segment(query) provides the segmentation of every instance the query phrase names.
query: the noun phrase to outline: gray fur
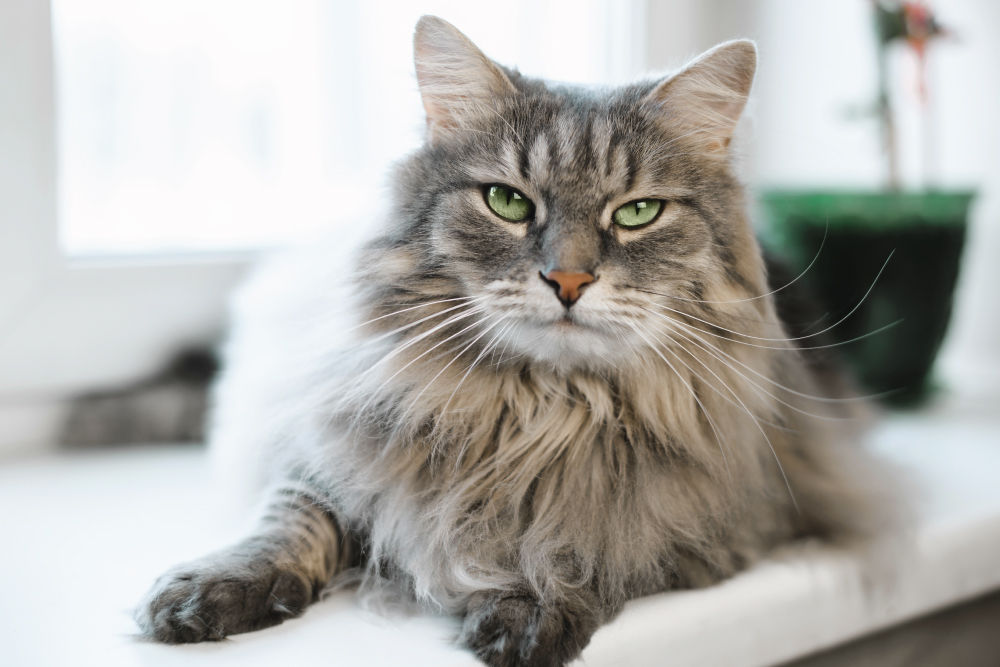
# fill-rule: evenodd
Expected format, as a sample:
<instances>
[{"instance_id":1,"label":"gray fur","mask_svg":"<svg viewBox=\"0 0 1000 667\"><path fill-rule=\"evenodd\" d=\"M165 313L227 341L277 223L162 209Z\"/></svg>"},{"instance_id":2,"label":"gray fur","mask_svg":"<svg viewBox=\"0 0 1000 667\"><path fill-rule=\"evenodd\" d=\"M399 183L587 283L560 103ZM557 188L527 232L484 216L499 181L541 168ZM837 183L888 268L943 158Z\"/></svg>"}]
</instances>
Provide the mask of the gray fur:
<instances>
[{"instance_id":1,"label":"gray fur","mask_svg":"<svg viewBox=\"0 0 1000 667\"><path fill-rule=\"evenodd\" d=\"M805 534L858 539L883 529L889 516L871 503L883 481L878 467L853 445L857 405L836 395L846 385L835 373L819 378L804 364L802 345L789 338L775 313L761 255L744 213L744 192L731 170L727 145L753 76L754 49L747 41L724 44L670 79L601 92L547 84L498 67L441 19L424 18L417 28L417 69L428 115L428 143L398 166L393 206L376 238L363 249L351 282L322 251L261 277L244 292L224 378L218 388L213 445L234 457L259 461L261 480L295 480L362 544L368 585L385 577L401 581L420 602L466 617L461 640L490 665L561 665L579 653L595 631L631 598L674 588L706 585L732 574L777 544ZM511 185L535 202L535 217L523 223L504 222L485 207L482 185ZM539 273L552 268L593 273L597 278L571 308L561 304ZM611 225L611 214L619 205L648 196L667 200L656 222L632 231ZM197 606L198 592L173 576L159 590L184 590L180 596L154 597L147 617ZM152 630L161 639L187 642L189 635ZM194 568L225 569L218 557Z\"/></svg>"}]
</instances>

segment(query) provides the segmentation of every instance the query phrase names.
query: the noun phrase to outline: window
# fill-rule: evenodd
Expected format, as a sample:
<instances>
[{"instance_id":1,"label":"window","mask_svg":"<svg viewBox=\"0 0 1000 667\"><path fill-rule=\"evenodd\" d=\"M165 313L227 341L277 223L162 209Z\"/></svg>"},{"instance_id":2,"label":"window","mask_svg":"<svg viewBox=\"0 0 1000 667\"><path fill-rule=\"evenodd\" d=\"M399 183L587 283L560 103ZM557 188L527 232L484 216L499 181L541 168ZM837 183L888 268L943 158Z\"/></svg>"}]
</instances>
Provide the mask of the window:
<instances>
[{"instance_id":1,"label":"window","mask_svg":"<svg viewBox=\"0 0 1000 667\"><path fill-rule=\"evenodd\" d=\"M871 78L869 2L803 7L793 0L678 0L674 2L595 0L512 0L501 7L455 0L351 2L332 0L250 3L233 0L3 0L0 10L0 317L0 440L21 437L4 418L4 405L21 402L45 404L73 392L129 380L153 369L179 344L214 340L224 326L224 302L258 248L302 238L318 228L360 219L382 195L385 167L418 141L423 123L411 64L410 37L418 12L436 13L453 21L496 60L551 79L613 83L680 62L721 40L743 35L760 39L760 68L750 112L754 150L746 161L748 180L759 183L866 184L878 175L873 125L844 122L842 110L865 100ZM983 0L956 0L946 8L960 40L942 44L937 55L936 125L941 128L939 169L943 183L982 184L978 219L996 219L996 82L997 42L988 37L1000 6ZM997 225L979 223L963 275L970 288L955 331L970 359L996 358L996 310L990 301L996 281ZM902 130L920 132L919 125L903 123Z\"/></svg>"},{"instance_id":2,"label":"window","mask_svg":"<svg viewBox=\"0 0 1000 667\"><path fill-rule=\"evenodd\" d=\"M227 250L278 244L332 224L370 215L388 164L418 143L422 121L410 55L412 29L421 12L436 12L453 20L497 60L555 79L600 83L630 75L628 58L639 55L621 11L605 0L505 3L502 13L488 3L423 2L418 10L412 2L347 3L313 0L279 3L123 0L54 0L53 9L58 129L60 241L71 255ZM555 32L560 36L558 49L548 37Z\"/></svg>"},{"instance_id":3,"label":"window","mask_svg":"<svg viewBox=\"0 0 1000 667\"><path fill-rule=\"evenodd\" d=\"M270 3L122 0L6 0L0 8L0 246L0 424L0 450L46 440L64 396L131 380L155 369L179 345L215 341L224 326L226 301L257 249L296 239L364 210L381 195L385 166L418 142L423 120L411 64L411 34L419 12L408 2L351 3L322 0ZM644 33L635 21L644 4L594 0L505 3L500 21L493 6L449 0L422 3L420 11L448 16L498 61L558 80L601 81L628 79L642 68Z\"/></svg>"}]
</instances>

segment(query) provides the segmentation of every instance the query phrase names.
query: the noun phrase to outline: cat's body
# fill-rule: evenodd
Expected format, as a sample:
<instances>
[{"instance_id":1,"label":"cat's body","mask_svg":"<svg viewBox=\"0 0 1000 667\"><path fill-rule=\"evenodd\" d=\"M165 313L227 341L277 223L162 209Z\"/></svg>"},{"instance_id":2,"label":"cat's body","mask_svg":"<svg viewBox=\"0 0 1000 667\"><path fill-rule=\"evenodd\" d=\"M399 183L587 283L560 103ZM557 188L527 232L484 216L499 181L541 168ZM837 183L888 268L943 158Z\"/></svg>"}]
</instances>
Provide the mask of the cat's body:
<instances>
[{"instance_id":1,"label":"cat's body","mask_svg":"<svg viewBox=\"0 0 1000 667\"><path fill-rule=\"evenodd\" d=\"M299 612L337 572L351 565L403 582L419 600L465 617L463 641L489 664L561 664L578 654L596 628L631 598L673 588L705 585L731 574L779 543L800 535L864 536L881 522L868 506L875 470L855 446L844 380L827 367L811 369L804 351L815 339L794 340L777 318L760 251L745 218L743 192L729 170L728 141L752 79L754 51L746 41L722 46L672 79L602 93L550 87L495 66L445 22L424 18L417 30L417 64L429 122L429 142L397 170L395 202L380 225L353 272L319 249L261 276L245 293L219 394L213 442L219 451L257 463L259 480L276 490L258 534L229 550L167 573L138 614L144 630L165 641L195 641L263 627ZM511 221L496 211L524 195L531 215ZM643 206L656 206L655 219L628 228L616 211L639 215Z\"/></svg>"}]
</instances>

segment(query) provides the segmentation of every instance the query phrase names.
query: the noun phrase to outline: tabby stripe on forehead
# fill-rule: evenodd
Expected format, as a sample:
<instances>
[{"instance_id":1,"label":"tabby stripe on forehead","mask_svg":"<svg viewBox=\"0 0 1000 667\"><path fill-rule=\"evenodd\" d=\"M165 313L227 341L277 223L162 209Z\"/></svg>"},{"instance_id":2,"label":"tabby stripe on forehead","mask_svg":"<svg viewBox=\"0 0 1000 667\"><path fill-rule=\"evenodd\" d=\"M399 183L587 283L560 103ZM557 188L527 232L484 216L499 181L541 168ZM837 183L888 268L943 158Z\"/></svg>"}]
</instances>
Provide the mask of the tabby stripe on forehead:
<instances>
[{"instance_id":1,"label":"tabby stripe on forehead","mask_svg":"<svg viewBox=\"0 0 1000 667\"><path fill-rule=\"evenodd\" d=\"M638 157L624 145L622 134L618 131L614 131L610 134L606 156L606 177L610 177L616 172L616 158L621 151L624 158L626 171L624 181L624 186L623 191L628 192L634 185L637 177L638 169Z\"/></svg>"},{"instance_id":2,"label":"tabby stripe on forehead","mask_svg":"<svg viewBox=\"0 0 1000 667\"><path fill-rule=\"evenodd\" d=\"M579 167L586 169L594 169L596 166L597 158L593 143L593 133L594 117L592 113L588 113L584 124L584 128L582 140L578 142L576 159Z\"/></svg>"},{"instance_id":3,"label":"tabby stripe on forehead","mask_svg":"<svg viewBox=\"0 0 1000 667\"><path fill-rule=\"evenodd\" d=\"M537 128L529 126L528 131L523 140L519 145L518 162L518 167L520 175L526 180L529 178L530 154L532 148L537 140L538 132Z\"/></svg>"},{"instance_id":4,"label":"tabby stripe on forehead","mask_svg":"<svg viewBox=\"0 0 1000 667\"><path fill-rule=\"evenodd\" d=\"M546 167L551 170L560 164L560 152L558 139L555 132L549 131L544 133L544 136L548 152L548 163Z\"/></svg>"},{"instance_id":5,"label":"tabby stripe on forehead","mask_svg":"<svg viewBox=\"0 0 1000 667\"><path fill-rule=\"evenodd\" d=\"M614 170L614 165L615 153L621 141L620 133L614 131L610 134L605 157L605 178L610 177Z\"/></svg>"},{"instance_id":6,"label":"tabby stripe on forehead","mask_svg":"<svg viewBox=\"0 0 1000 667\"><path fill-rule=\"evenodd\" d=\"M626 169L625 190L626 192L631 190L635 184L639 170L638 157L632 151L625 149L626 163Z\"/></svg>"}]
</instances>

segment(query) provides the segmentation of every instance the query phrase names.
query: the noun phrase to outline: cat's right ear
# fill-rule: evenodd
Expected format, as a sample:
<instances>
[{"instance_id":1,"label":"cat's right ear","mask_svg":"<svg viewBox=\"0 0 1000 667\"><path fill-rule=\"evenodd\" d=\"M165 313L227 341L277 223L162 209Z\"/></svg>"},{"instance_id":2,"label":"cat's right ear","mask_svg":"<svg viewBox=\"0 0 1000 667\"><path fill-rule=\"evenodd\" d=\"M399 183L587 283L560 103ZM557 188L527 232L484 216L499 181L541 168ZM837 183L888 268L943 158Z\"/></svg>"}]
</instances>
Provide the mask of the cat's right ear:
<instances>
[{"instance_id":1,"label":"cat's right ear","mask_svg":"<svg viewBox=\"0 0 1000 667\"><path fill-rule=\"evenodd\" d=\"M659 84L647 95L646 101L662 110L661 118L672 130L682 132L687 139L709 153L724 153L728 147L737 122L746 104L755 73L757 57L756 47L752 41L741 39L723 43L704 53L677 73Z\"/></svg>"},{"instance_id":2,"label":"cat's right ear","mask_svg":"<svg viewBox=\"0 0 1000 667\"><path fill-rule=\"evenodd\" d=\"M478 49L473 42L451 24L435 16L424 16L417 22L414 38L414 58L417 78L426 114L429 141L433 143L461 130L474 119L485 114L492 114L497 99L518 92L504 72Z\"/></svg>"}]
</instances>

